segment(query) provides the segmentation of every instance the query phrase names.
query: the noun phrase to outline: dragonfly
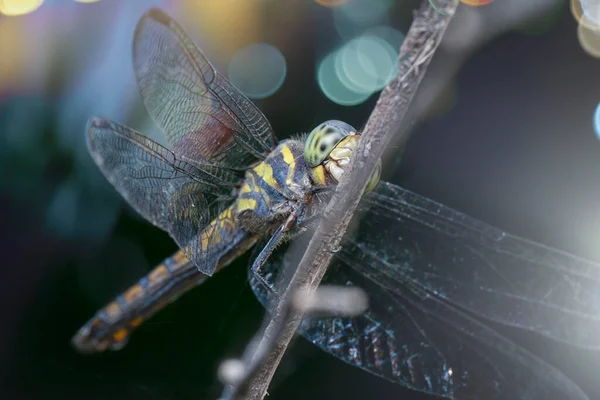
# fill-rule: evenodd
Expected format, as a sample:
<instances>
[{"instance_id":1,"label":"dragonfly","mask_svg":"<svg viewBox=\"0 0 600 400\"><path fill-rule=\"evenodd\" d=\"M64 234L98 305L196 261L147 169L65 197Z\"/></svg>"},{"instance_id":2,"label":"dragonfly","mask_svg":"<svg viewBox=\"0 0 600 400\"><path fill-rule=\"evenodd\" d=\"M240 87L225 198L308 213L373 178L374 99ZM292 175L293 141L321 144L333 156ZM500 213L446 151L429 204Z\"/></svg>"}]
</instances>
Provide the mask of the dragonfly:
<instances>
[{"instance_id":1,"label":"dragonfly","mask_svg":"<svg viewBox=\"0 0 600 400\"><path fill-rule=\"evenodd\" d=\"M249 282L259 301L269 310L277 300L279 279L292 262L284 246L309 233L351 158L360 136L355 128L336 119L319 124L309 135L278 142L268 121L258 108L222 76L170 15L153 8L142 16L134 33L133 64L141 96L150 116L165 134L171 148L164 147L128 127L100 117L89 119L86 138L91 156L108 181L138 213L155 226L168 232L180 249L94 315L74 336L71 343L83 353L122 349L136 328L178 297L203 282L253 247L258 254L249 269ZM380 181L380 165L373 173L361 202L357 228L349 231L324 278L324 283L360 287L369 295L369 308L357 317L306 317L298 333L320 348L347 363L414 390L449 399L587 399L586 394L562 372L494 330L494 323L514 327L580 348L600 348L600 264L507 233L391 183Z\"/></svg>"}]
</instances>

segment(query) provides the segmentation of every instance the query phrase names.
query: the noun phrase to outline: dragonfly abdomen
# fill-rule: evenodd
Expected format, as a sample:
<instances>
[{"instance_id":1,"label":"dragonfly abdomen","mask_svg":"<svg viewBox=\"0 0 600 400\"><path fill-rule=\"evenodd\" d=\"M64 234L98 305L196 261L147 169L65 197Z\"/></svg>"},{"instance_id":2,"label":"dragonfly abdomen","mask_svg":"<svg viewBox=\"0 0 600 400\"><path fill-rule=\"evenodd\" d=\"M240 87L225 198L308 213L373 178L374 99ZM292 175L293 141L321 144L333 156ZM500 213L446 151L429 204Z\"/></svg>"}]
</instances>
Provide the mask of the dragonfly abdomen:
<instances>
[{"instance_id":1,"label":"dragonfly abdomen","mask_svg":"<svg viewBox=\"0 0 600 400\"><path fill-rule=\"evenodd\" d=\"M80 352L100 352L108 349L117 350L123 348L132 332L147 319L196 285L203 283L210 276L203 273L179 250L156 267L148 274L95 314L76 334L71 341ZM249 234L238 226L236 219L232 218L230 207L224 211L198 236L202 246L208 257L214 258L217 270L223 268L254 245L259 236Z\"/></svg>"},{"instance_id":2,"label":"dragonfly abdomen","mask_svg":"<svg viewBox=\"0 0 600 400\"><path fill-rule=\"evenodd\" d=\"M132 331L158 311L195 285L202 283L208 276L200 272L185 256L181 250L165 260L144 277L95 314L76 334L71 341L80 352L97 352L107 350L119 350L125 345Z\"/></svg>"}]
</instances>

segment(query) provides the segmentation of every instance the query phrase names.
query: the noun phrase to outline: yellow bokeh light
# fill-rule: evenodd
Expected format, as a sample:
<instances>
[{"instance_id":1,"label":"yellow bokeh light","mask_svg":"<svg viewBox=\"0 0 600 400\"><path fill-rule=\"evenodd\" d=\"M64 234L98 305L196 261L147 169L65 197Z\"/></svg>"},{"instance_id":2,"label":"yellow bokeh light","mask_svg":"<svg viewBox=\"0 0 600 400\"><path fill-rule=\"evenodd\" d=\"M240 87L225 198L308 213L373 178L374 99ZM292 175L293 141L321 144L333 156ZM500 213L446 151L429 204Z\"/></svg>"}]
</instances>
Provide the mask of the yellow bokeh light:
<instances>
[{"instance_id":1,"label":"yellow bokeh light","mask_svg":"<svg viewBox=\"0 0 600 400\"><path fill-rule=\"evenodd\" d=\"M204 51L213 50L212 55L230 56L242 47L260 41L261 33L261 28L264 24L264 0L204 0L202 1L190 1L174 2L174 14L178 16L178 22L184 26L188 34L194 39L201 37L206 40L218 41L218 46L205 46ZM202 47L204 43L197 43Z\"/></svg>"},{"instance_id":2,"label":"yellow bokeh light","mask_svg":"<svg viewBox=\"0 0 600 400\"><path fill-rule=\"evenodd\" d=\"M16 90L26 84L26 65L28 58L27 49L32 48L23 44L27 43L26 26L19 19L5 18L0 21L0 61L0 93L4 91Z\"/></svg>"},{"instance_id":3,"label":"yellow bokeh light","mask_svg":"<svg viewBox=\"0 0 600 400\"><path fill-rule=\"evenodd\" d=\"M487 5L493 2L493 0L461 0L461 3L466 4L464 5L474 6L474 7Z\"/></svg>"},{"instance_id":4,"label":"yellow bokeh light","mask_svg":"<svg viewBox=\"0 0 600 400\"><path fill-rule=\"evenodd\" d=\"M315 0L316 3L323 6L332 8L341 6L348 2L348 0Z\"/></svg>"},{"instance_id":5,"label":"yellow bokeh light","mask_svg":"<svg viewBox=\"0 0 600 400\"><path fill-rule=\"evenodd\" d=\"M27 14L36 10L43 4L43 0L0 0L0 14L3 14L7 16L15 16Z\"/></svg>"}]
</instances>

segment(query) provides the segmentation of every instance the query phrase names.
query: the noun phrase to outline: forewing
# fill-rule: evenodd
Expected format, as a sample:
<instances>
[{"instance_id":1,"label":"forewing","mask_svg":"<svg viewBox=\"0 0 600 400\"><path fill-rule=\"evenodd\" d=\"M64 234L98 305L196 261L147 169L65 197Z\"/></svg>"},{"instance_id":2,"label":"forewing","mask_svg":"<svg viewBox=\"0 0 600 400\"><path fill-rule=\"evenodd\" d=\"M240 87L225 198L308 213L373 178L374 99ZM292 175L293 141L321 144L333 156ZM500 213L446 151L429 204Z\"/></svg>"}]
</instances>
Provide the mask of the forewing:
<instances>
[{"instance_id":1,"label":"forewing","mask_svg":"<svg viewBox=\"0 0 600 400\"><path fill-rule=\"evenodd\" d=\"M535 332L566 343L587 348L600 348L600 265L534 242L513 236L433 201L391 184L382 182L374 192L366 196L363 202L370 208L353 239L357 249L353 255L357 266L374 262L389 275L391 281L402 282L420 293L438 298L473 312L484 318Z\"/></svg>"},{"instance_id":2,"label":"forewing","mask_svg":"<svg viewBox=\"0 0 600 400\"><path fill-rule=\"evenodd\" d=\"M160 9L151 9L141 19L136 28L133 50L134 69L144 103L154 121L163 129L176 154L182 154L191 159L206 159L218 165L238 169L244 169L266 156L276 146L276 140L269 122L256 106L220 75L177 23Z\"/></svg>"},{"instance_id":3,"label":"forewing","mask_svg":"<svg viewBox=\"0 0 600 400\"><path fill-rule=\"evenodd\" d=\"M214 245L204 249L200 240L200 232L223 211L233 201L232 192L241 179L235 174L217 166L196 163L176 154L129 128L111 121L95 117L88 122L88 148L94 160L107 179L134 209L150 222L169 233L190 260L196 264L203 273L212 274L215 268L214 259L210 253L218 250Z\"/></svg>"},{"instance_id":4,"label":"forewing","mask_svg":"<svg viewBox=\"0 0 600 400\"><path fill-rule=\"evenodd\" d=\"M587 399L586 395L571 381L560 372L530 353L454 307L436 298L424 298L403 283L390 278L377 260L362 256L360 262L370 262L365 267L355 258L358 249L348 242L342 251L335 259L323 280L323 284L354 285L365 289L369 297L369 310L357 318L305 318L298 331L311 342L345 362L412 389L430 393L444 398L464 400L495 399L515 400L570 399ZM298 264L288 262L284 248L274 256L261 272L261 280L251 274L250 283L259 300L267 309L272 307L272 292L278 292L280 272ZM265 282L271 287L268 291Z\"/></svg>"}]
</instances>

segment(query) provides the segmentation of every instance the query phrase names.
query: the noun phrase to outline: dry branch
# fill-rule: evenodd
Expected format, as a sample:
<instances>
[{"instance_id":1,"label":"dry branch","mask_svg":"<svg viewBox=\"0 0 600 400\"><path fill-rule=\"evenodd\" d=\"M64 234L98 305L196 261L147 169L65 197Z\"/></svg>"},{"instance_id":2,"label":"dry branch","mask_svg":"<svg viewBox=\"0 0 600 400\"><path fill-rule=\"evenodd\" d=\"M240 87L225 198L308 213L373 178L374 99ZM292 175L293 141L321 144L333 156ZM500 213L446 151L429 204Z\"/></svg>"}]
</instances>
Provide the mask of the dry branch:
<instances>
[{"instance_id":1,"label":"dry branch","mask_svg":"<svg viewBox=\"0 0 600 400\"><path fill-rule=\"evenodd\" d=\"M250 386L261 370L282 332L288 325L290 318L303 314L307 316L320 317L342 316L351 317L362 314L368 307L368 296L361 288L355 287L325 285L320 287L312 294L307 294L300 290L295 290L293 298L287 303L285 308L281 310L280 319L275 322L264 320L271 325L272 336L264 336L261 329L253 338L247 347L241 360L226 360L220 365L219 372L220 380L227 386L220 400L239 400L246 399L251 391Z\"/></svg>"},{"instance_id":2,"label":"dry branch","mask_svg":"<svg viewBox=\"0 0 600 400\"><path fill-rule=\"evenodd\" d=\"M272 343L271 353L261 365L260 369L249 383L250 391L247 398L258 400L264 397L277 367L287 347L303 318L303 313L295 310L290 316L290 303L300 288L308 296L314 293L322 279L333 256L339 247L373 169L394 135L400 132L400 124L405 115L435 51L458 5L459 0L423 0L422 6L415 14L414 19L400 50L399 59L400 64L398 76L383 90L365 128L348 169L344 174L325 211L324 217L314 234L289 284L281 294L279 303L273 312L272 318L265 330L261 344ZM403 141L398 136L396 140Z\"/></svg>"}]
</instances>

